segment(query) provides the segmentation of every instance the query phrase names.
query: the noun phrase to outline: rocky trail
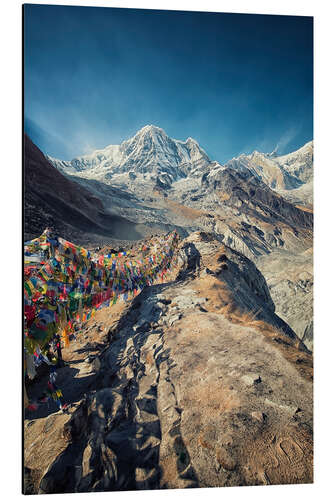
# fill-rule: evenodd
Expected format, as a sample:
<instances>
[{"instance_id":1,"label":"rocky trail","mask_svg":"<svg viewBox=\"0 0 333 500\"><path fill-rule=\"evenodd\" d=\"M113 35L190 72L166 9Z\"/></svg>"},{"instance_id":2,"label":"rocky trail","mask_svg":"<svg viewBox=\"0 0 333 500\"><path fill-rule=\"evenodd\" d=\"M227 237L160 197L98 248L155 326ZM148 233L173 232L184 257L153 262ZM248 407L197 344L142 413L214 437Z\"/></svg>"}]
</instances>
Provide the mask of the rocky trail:
<instances>
[{"instance_id":1,"label":"rocky trail","mask_svg":"<svg viewBox=\"0 0 333 500\"><path fill-rule=\"evenodd\" d=\"M194 233L184 241L175 270L169 274L168 282L147 287L132 301L101 310L85 325L64 353L65 366L59 369L57 381L70 408L64 414L56 407L27 412L24 424L25 440L25 488L27 493L48 493L276 484L312 483L312 355L287 324L278 317L264 277L250 260L224 245L207 233ZM28 387L29 398L39 392L47 379L46 375Z\"/></svg>"}]
</instances>

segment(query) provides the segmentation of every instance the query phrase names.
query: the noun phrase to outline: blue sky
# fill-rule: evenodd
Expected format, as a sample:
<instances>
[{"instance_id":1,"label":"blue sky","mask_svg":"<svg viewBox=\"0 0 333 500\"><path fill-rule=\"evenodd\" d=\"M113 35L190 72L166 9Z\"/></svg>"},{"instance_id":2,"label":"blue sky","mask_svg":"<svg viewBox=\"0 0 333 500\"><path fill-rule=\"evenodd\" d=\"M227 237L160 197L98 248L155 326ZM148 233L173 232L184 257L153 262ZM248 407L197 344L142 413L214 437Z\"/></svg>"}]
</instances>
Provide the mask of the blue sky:
<instances>
[{"instance_id":1,"label":"blue sky","mask_svg":"<svg viewBox=\"0 0 333 500\"><path fill-rule=\"evenodd\" d=\"M25 32L25 127L32 140L47 154L66 160L127 139L144 125L153 124L163 128L169 136L183 140L190 136L196 139L212 159L222 162L240 154L256 150L270 152L278 145L278 152L283 154L294 150L313 138L313 18L303 17L201 13L125 9L25 5Z\"/></svg>"}]
</instances>

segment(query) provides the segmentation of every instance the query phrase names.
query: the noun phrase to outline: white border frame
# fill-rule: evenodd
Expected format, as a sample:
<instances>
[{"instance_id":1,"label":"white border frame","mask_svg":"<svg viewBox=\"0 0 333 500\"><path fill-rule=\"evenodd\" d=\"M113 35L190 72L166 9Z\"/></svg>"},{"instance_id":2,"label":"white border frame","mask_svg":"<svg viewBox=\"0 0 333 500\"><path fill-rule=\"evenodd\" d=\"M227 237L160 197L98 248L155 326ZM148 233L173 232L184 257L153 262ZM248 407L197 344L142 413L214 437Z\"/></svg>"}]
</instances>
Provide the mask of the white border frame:
<instances>
[{"instance_id":1,"label":"white border frame","mask_svg":"<svg viewBox=\"0 0 333 500\"><path fill-rule=\"evenodd\" d=\"M333 87L331 63L332 33L332 6L327 1L285 0L274 1L244 0L167 0L97 1L57 0L49 1L38 0L29 3L46 4L140 8L179 10L315 16L315 222L315 485L302 485L159 491L157 496L175 498L201 498L208 494L213 497L257 499L269 496L273 498L301 496L303 500L316 496L326 498L332 489L331 456L332 437L331 368L333 351L331 307L332 287L332 248L330 244L332 204L332 132L332 91ZM1 257L4 273L1 280L2 330L3 339L0 365L2 370L1 408L2 442L1 452L2 492L7 499L21 496L21 390L20 386L21 332L20 304L21 282L21 210L22 204L21 181L21 87L22 83L21 62L22 35L21 30L21 2L17 0L2 0L0 22L2 74L1 81L1 118L0 122L2 143L1 153L2 197ZM111 493L118 498L132 498L136 500L146 497L154 498L156 491L145 492ZM68 495L53 495L52 498L64 498Z\"/></svg>"}]
</instances>

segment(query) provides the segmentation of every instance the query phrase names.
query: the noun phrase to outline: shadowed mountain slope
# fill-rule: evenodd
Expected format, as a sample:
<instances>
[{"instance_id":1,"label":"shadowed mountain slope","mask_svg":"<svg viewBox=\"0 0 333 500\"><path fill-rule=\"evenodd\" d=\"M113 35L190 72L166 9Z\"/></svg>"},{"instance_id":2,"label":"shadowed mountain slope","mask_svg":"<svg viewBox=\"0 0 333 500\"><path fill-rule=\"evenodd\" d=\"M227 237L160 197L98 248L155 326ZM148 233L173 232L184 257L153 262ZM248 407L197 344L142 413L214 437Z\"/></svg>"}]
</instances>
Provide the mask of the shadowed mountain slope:
<instances>
[{"instance_id":1,"label":"shadowed mountain slope","mask_svg":"<svg viewBox=\"0 0 333 500\"><path fill-rule=\"evenodd\" d=\"M39 236L46 226L51 226L56 233L66 238L85 242L89 241L89 237L96 241L99 237L104 241L111 238L133 240L141 238L145 233L140 224L136 224L119 215L106 211L102 202L89 190L75 182L57 170L31 140L25 135L24 148L24 207L25 211L24 224L25 240Z\"/></svg>"}]
</instances>

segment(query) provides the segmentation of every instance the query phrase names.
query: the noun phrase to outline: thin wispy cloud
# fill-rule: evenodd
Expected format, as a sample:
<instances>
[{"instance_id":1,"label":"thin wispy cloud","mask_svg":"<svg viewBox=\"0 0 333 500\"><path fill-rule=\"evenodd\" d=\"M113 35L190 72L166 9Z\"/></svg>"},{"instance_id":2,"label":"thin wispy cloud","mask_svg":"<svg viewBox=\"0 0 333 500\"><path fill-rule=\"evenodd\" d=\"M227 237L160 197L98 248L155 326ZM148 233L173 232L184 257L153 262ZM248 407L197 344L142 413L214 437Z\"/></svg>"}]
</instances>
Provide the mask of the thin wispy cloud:
<instances>
[{"instance_id":1,"label":"thin wispy cloud","mask_svg":"<svg viewBox=\"0 0 333 500\"><path fill-rule=\"evenodd\" d=\"M276 144L273 151L278 153L281 151L285 152L284 151L287 147L298 135L301 131L301 126L295 126L289 129L284 133L282 135Z\"/></svg>"}]
</instances>

